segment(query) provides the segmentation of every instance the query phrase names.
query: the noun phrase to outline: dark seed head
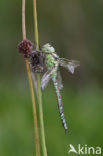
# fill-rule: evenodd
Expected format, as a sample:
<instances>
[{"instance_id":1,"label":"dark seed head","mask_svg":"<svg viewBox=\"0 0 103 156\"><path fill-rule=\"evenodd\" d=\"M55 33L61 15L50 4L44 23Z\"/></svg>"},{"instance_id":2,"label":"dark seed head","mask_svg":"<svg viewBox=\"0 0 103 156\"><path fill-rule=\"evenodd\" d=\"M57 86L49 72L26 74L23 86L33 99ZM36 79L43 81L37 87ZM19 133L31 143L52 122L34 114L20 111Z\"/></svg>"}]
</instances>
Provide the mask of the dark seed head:
<instances>
[{"instance_id":1,"label":"dark seed head","mask_svg":"<svg viewBox=\"0 0 103 156\"><path fill-rule=\"evenodd\" d=\"M33 72L39 72L37 73L42 72L43 72L44 59L42 55L41 51L33 51L30 55L30 60L31 68Z\"/></svg>"},{"instance_id":2,"label":"dark seed head","mask_svg":"<svg viewBox=\"0 0 103 156\"><path fill-rule=\"evenodd\" d=\"M23 40L19 43L18 48L19 52L23 54L25 58L29 57L29 55L33 47L33 45L31 41L29 40Z\"/></svg>"}]
</instances>

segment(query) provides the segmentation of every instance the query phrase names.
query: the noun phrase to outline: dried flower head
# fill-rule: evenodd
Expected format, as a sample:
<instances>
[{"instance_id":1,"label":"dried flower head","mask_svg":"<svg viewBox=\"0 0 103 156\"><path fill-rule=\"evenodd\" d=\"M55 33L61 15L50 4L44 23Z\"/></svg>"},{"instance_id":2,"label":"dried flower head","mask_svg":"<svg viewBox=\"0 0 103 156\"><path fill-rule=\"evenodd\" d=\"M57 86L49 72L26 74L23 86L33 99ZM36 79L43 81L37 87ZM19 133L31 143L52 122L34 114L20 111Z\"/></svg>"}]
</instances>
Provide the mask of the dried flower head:
<instances>
[{"instance_id":1,"label":"dried flower head","mask_svg":"<svg viewBox=\"0 0 103 156\"><path fill-rule=\"evenodd\" d=\"M25 58L28 58L31 51L33 47L33 45L31 41L29 40L23 40L19 43L18 48L19 52L23 54Z\"/></svg>"},{"instance_id":2,"label":"dried flower head","mask_svg":"<svg viewBox=\"0 0 103 156\"><path fill-rule=\"evenodd\" d=\"M39 72L37 73L42 72L43 72L44 61L44 57L42 52L40 50L36 51L38 50L36 50L32 51L32 53L30 55L30 65L33 72Z\"/></svg>"}]
</instances>

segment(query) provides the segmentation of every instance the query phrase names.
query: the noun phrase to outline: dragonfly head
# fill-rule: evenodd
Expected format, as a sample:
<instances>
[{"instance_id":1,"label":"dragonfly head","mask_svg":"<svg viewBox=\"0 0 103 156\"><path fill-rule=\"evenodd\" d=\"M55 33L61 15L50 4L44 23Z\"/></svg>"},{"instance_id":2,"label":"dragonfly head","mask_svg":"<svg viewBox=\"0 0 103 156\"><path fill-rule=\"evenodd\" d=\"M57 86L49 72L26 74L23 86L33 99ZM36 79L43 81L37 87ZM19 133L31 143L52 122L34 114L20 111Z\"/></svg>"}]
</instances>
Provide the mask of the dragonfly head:
<instances>
[{"instance_id":1,"label":"dragonfly head","mask_svg":"<svg viewBox=\"0 0 103 156\"><path fill-rule=\"evenodd\" d=\"M42 49L42 52L47 53L54 53L55 51L54 47L53 47L48 43L44 45L43 45L41 49Z\"/></svg>"}]
</instances>

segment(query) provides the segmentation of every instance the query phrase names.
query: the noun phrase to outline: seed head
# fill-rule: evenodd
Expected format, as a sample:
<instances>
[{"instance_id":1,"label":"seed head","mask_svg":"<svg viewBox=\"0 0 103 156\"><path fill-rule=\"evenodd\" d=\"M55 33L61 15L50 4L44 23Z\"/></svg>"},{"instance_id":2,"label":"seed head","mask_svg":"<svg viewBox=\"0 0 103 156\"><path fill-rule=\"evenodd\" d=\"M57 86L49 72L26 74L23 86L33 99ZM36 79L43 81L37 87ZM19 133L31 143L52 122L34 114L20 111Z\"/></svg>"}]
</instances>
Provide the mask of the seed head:
<instances>
[{"instance_id":1,"label":"seed head","mask_svg":"<svg viewBox=\"0 0 103 156\"><path fill-rule=\"evenodd\" d=\"M28 58L31 51L33 47L33 45L31 41L29 40L23 40L19 43L18 48L19 52L23 54L25 58Z\"/></svg>"},{"instance_id":2,"label":"seed head","mask_svg":"<svg viewBox=\"0 0 103 156\"><path fill-rule=\"evenodd\" d=\"M31 68L33 72L38 72L39 73L43 72L44 60L44 58L42 52L40 51L34 50L36 51L32 51L32 53L30 55L30 62Z\"/></svg>"}]
</instances>

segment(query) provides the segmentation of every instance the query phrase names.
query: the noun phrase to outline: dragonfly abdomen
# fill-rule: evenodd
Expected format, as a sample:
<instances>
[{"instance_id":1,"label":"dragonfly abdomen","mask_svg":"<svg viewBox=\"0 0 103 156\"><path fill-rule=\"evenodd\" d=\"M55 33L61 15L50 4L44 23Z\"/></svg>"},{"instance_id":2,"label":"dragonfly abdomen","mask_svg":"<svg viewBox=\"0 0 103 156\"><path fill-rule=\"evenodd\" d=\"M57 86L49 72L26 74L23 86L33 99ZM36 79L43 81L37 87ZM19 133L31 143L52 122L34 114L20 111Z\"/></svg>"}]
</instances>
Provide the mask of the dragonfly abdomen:
<instances>
[{"instance_id":1,"label":"dragonfly abdomen","mask_svg":"<svg viewBox=\"0 0 103 156\"><path fill-rule=\"evenodd\" d=\"M62 123L66 133L67 133L67 128L68 130L67 126L64 114L62 101L60 91L58 87L58 82L57 82L55 78L55 80L53 79L54 84L56 92L58 104L59 111Z\"/></svg>"}]
</instances>

